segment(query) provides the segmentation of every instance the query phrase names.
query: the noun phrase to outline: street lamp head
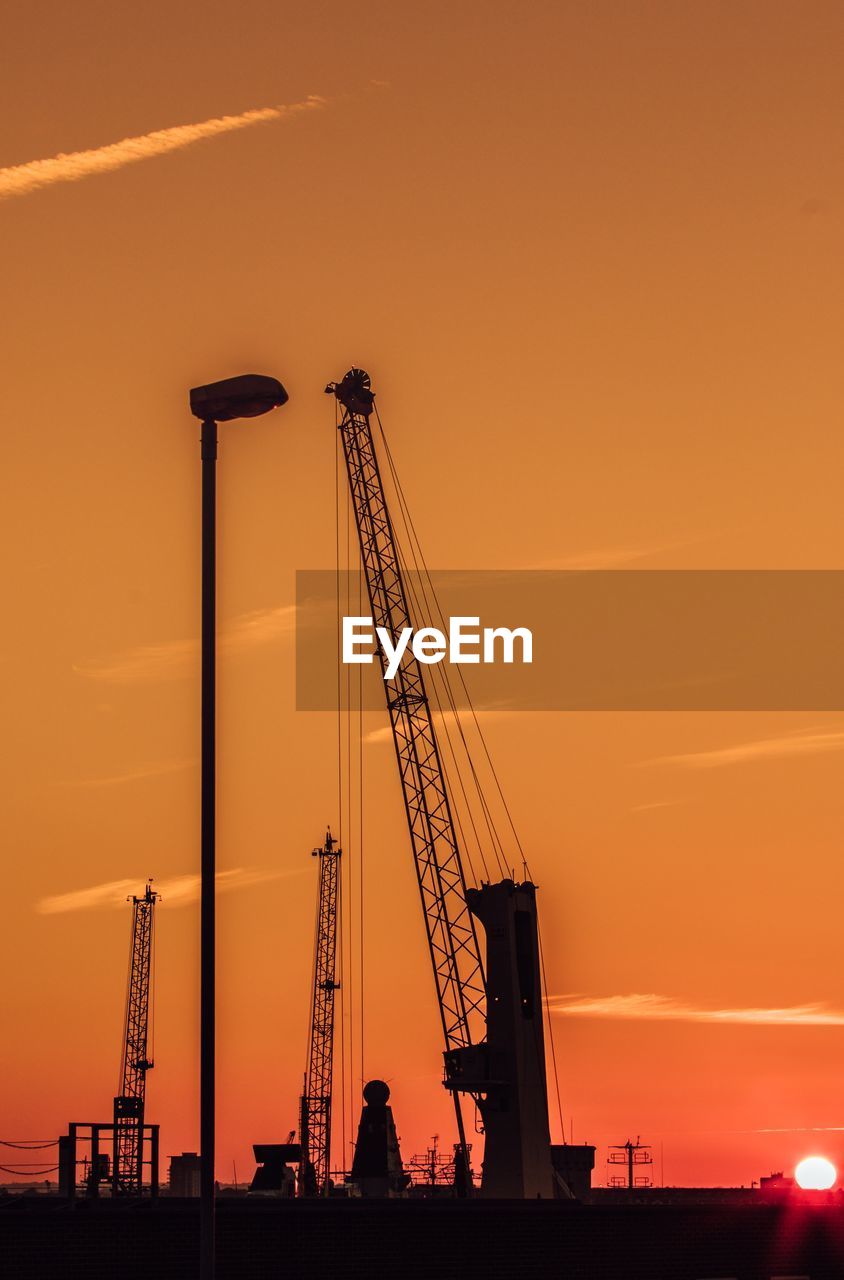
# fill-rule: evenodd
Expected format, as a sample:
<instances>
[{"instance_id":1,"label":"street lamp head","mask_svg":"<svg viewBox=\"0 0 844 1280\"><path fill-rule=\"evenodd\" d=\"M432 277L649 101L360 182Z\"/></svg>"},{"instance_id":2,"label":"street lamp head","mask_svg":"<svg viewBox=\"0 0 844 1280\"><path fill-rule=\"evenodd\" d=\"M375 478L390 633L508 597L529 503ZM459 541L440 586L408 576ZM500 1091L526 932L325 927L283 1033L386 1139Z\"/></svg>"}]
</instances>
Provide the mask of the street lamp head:
<instances>
[{"instance_id":1,"label":"street lamp head","mask_svg":"<svg viewBox=\"0 0 844 1280\"><path fill-rule=\"evenodd\" d=\"M249 374L230 378L190 390L190 408L193 415L203 421L223 422L235 419L259 416L285 404L288 399L288 394L280 382L274 378L264 375Z\"/></svg>"}]
</instances>

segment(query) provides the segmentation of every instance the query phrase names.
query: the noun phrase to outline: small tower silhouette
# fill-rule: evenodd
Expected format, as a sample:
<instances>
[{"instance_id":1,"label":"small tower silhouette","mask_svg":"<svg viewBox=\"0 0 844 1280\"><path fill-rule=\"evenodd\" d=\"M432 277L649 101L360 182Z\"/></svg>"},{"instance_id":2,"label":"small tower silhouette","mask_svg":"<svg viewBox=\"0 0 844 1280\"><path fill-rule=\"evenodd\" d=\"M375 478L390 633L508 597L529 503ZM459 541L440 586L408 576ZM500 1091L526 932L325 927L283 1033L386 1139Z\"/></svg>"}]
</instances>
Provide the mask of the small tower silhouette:
<instances>
[{"instance_id":1,"label":"small tower silhouette","mask_svg":"<svg viewBox=\"0 0 844 1280\"><path fill-rule=\"evenodd\" d=\"M363 1092L364 1102L357 1137L350 1180L357 1184L363 1197L396 1197L404 1194L410 1179L404 1172L392 1111L388 1103L391 1094L388 1085L380 1080L371 1080L365 1086Z\"/></svg>"},{"instance_id":2,"label":"small tower silhouette","mask_svg":"<svg viewBox=\"0 0 844 1280\"><path fill-rule=\"evenodd\" d=\"M635 1175L635 1168L642 1166L652 1166L653 1162L650 1145L642 1144L638 1135L635 1143L629 1139L623 1144L611 1146L607 1161L607 1165L627 1165L627 1176L615 1175L608 1178L608 1185L612 1187L626 1187L630 1189L652 1186L652 1180L649 1174Z\"/></svg>"}]
</instances>

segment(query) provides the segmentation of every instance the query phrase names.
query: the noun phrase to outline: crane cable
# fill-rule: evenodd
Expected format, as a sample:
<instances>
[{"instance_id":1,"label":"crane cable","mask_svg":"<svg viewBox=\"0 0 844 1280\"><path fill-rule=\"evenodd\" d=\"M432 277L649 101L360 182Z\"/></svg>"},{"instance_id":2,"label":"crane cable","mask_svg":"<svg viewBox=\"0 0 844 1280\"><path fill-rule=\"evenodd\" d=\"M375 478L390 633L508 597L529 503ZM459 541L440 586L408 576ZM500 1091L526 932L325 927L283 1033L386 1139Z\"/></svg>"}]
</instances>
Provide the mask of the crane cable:
<instances>
[{"instance_id":1,"label":"crane cable","mask_svg":"<svg viewBox=\"0 0 844 1280\"><path fill-rule=\"evenodd\" d=\"M364 900L364 716L363 671L359 668L356 684L347 665L344 679L341 659L341 618L352 613L352 560L359 566L350 492L345 485L345 504L340 496L340 430L339 406L335 404L335 585L337 628L337 704L338 768L337 781L341 847L345 853L346 872L341 878L338 907L340 926L341 1082L341 1113L344 1155L354 1136L356 1088L364 1084L365 1062L365 1009L364 986L365 963ZM358 613L363 607L363 573L357 570ZM355 886L353 851L357 858L358 874Z\"/></svg>"},{"instance_id":2,"label":"crane cable","mask_svg":"<svg viewBox=\"0 0 844 1280\"><path fill-rule=\"evenodd\" d=\"M365 899L364 886L364 776L363 685L363 665L358 665L358 695L357 699L358 741L357 749L358 769L358 854L359 872L358 877L359 911L358 937L359 951L359 1004L360 1082L362 1090L365 1082L365 954L364 903ZM363 602L363 573L358 572L358 615L362 614Z\"/></svg>"},{"instance_id":3,"label":"crane cable","mask_svg":"<svg viewBox=\"0 0 844 1280\"><path fill-rule=\"evenodd\" d=\"M376 406L375 415L394 488L398 498L400 514L406 531L411 558L420 584L423 602L427 607L429 590L441 625L445 625L444 615L398 473L381 419ZM509 872L501 838L484 793L466 737L448 672L442 668L437 673L445 688L452 720L460 738L486 823L500 872L505 875ZM503 796L463 673L457 670L464 696L471 713L495 779L499 794ZM418 610L418 599L411 578L408 584ZM439 708L445 729L448 734L448 719ZM512 827L512 819L508 813Z\"/></svg>"},{"instance_id":4,"label":"crane cable","mask_svg":"<svg viewBox=\"0 0 844 1280\"><path fill-rule=\"evenodd\" d=\"M433 701L443 730L443 740L449 751L465 806L466 817L471 827L481 864L488 880L490 876L483 843L477 828L472 804L467 793L454 739L453 726L460 734L461 728L454 697L446 673L432 671L429 683ZM417 620L427 612L427 596L419 562L421 549L416 538L416 549L411 531L412 522L395 467L390 454L382 424L378 419L383 444L398 501L399 516L403 524L412 562L412 570L400 541L396 538L396 552ZM477 880L471 853L471 846L465 836L452 781L448 771L444 769L443 776L460 836L473 879ZM449 706L448 711L444 710L439 692L438 675L441 679ZM472 771L472 762L464 736L463 746ZM421 583L422 591L421 602L416 583ZM473 774L476 790L479 790L477 777ZM491 833L492 846L496 849L496 842Z\"/></svg>"},{"instance_id":5,"label":"crane cable","mask_svg":"<svg viewBox=\"0 0 844 1280\"><path fill-rule=\"evenodd\" d=\"M150 980L148 1018L149 1030L149 1045L145 1046L144 1057L150 1064L154 1064L155 1058L155 1022L156 1000L156 980L157 974L156 965L155 925L156 913L154 905L151 909L150 928Z\"/></svg>"},{"instance_id":6,"label":"crane cable","mask_svg":"<svg viewBox=\"0 0 844 1280\"><path fill-rule=\"evenodd\" d=\"M381 419L376 405L374 411L390 473L399 501L399 506L411 546L411 555L415 544L422 567L423 581L427 581L442 626L444 626L444 615L421 546ZM533 879L516 826L482 729L462 671L458 667L458 674L467 706L482 746L483 751L527 877ZM550 1010L547 977L539 917L537 913L537 928L541 978L544 995L543 1002L548 1031L560 1128L565 1142L565 1131L553 1023ZM447 673L443 671L442 678L449 695L450 707L461 737L481 802L488 817L488 827L498 833L489 817L487 802L482 791L460 721ZM499 839L497 853L500 870L502 865L503 847Z\"/></svg>"},{"instance_id":7,"label":"crane cable","mask_svg":"<svg viewBox=\"0 0 844 1280\"><path fill-rule=\"evenodd\" d=\"M418 551L418 558L422 565L422 573L427 581L440 621L444 625L444 615L424 555L391 452L388 440L376 406L375 413L391 473L398 496L405 513L410 535ZM462 670L458 670L458 677L461 683L465 699L479 737L503 807L520 854L522 854L522 846L508 805L472 700Z\"/></svg>"},{"instance_id":8,"label":"crane cable","mask_svg":"<svg viewBox=\"0 0 844 1280\"><path fill-rule=\"evenodd\" d=\"M376 417L408 538L415 570L421 584L422 596L427 611L429 607L426 586L430 592L441 626L445 627L444 613L435 589L389 445L386 434L376 408ZM459 734L481 807L500 873L506 876L508 868L502 842L485 796L466 737L453 688L447 670L442 669L434 674L442 680L449 704L451 719ZM483 738L463 673L458 671L465 699L472 711L476 726L483 743ZM444 726L448 734L448 717L444 717Z\"/></svg>"},{"instance_id":9,"label":"crane cable","mask_svg":"<svg viewBox=\"0 0 844 1280\"><path fill-rule=\"evenodd\" d=\"M342 737L342 676L341 653L341 590L340 483L339 452L335 439L335 569L337 664L337 803L339 819L339 847L344 848ZM346 988L344 954L345 948L343 876L338 887L338 909L337 916L340 934L339 958L340 1022L340 1058L341 1138L342 1166L345 1170L348 1132L346 1106L347 1099L346 1076ZM335 403L335 429L339 426L338 407Z\"/></svg>"},{"instance_id":10,"label":"crane cable","mask_svg":"<svg viewBox=\"0 0 844 1280\"><path fill-rule=\"evenodd\" d=\"M466 819L471 828L480 861L487 879L491 879L483 843L480 835L460 764L451 726L456 725L459 733L459 722L449 686L444 682L449 709L444 710L435 673L431 673L429 684L432 698L442 729L442 740L448 749L454 768L454 773L464 802ZM473 880L477 881L469 842L465 836L451 776L447 768L443 769L443 777L460 837L462 847L466 854ZM423 614L403 553L399 550L398 555L417 618Z\"/></svg>"},{"instance_id":11,"label":"crane cable","mask_svg":"<svg viewBox=\"0 0 844 1280\"><path fill-rule=\"evenodd\" d=\"M129 1009L131 993L131 986L134 951L134 907L130 922L130 942L126 984L126 994L124 1007L123 1030L120 1051L120 1062L117 1092L120 1096L124 1093L127 1058L127 1043L129 1031Z\"/></svg>"},{"instance_id":12,"label":"crane cable","mask_svg":"<svg viewBox=\"0 0 844 1280\"><path fill-rule=\"evenodd\" d=\"M346 876L348 889L347 926L346 930L348 961L347 975L348 997L349 1089L350 1124L352 1135L354 1131L355 1036L355 987L353 935L354 875L354 864L352 856L352 774L351 713L352 694L351 671L347 665L345 673L345 725L346 799ZM345 612L347 616L351 611L351 592L350 583L351 567L350 496L347 490L346 498L344 538L345 542Z\"/></svg>"},{"instance_id":13,"label":"crane cable","mask_svg":"<svg viewBox=\"0 0 844 1280\"><path fill-rule=\"evenodd\" d=\"M474 786L499 872L504 879L510 874L503 841L483 788L464 729L454 690L447 670L435 668L431 674L430 687L455 771L466 814L486 877L490 878L483 846L458 759L458 749L451 726L456 730ZM398 515L405 534L407 554L400 540L396 538L396 551L401 571L417 618L424 617L430 610L429 593L441 626L445 628L444 613L431 576L376 403L373 408L389 473L398 502ZM458 677L467 708L481 745L488 769L527 878L532 878L519 835L463 672L458 668ZM565 1142L565 1133L555 1041L548 996L547 975L539 921L537 916L538 945L544 1008L548 1031L560 1128ZM453 785L445 769L444 780L462 846L465 851L472 876L476 879L469 844L466 839ZM447 705L446 709L440 696L437 676L441 682ZM412 565L416 577L408 571ZM361 894L361 926L363 920Z\"/></svg>"},{"instance_id":14,"label":"crane cable","mask_svg":"<svg viewBox=\"0 0 844 1280\"><path fill-rule=\"evenodd\" d=\"M52 1140L0 1140L0 1146L23 1150L24 1151L31 1151L50 1148L59 1144L59 1139Z\"/></svg>"}]
</instances>

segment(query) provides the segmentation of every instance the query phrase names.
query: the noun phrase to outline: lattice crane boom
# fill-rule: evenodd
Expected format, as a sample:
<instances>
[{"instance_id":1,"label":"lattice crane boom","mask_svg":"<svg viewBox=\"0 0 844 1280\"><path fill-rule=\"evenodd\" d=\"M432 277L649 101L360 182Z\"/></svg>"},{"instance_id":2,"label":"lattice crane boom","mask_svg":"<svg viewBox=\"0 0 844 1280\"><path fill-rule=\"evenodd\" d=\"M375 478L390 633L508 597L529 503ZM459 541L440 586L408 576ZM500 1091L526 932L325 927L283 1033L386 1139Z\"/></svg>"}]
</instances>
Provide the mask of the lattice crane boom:
<instances>
[{"instance_id":1,"label":"lattice crane boom","mask_svg":"<svg viewBox=\"0 0 844 1280\"><path fill-rule=\"evenodd\" d=\"M113 1193L117 1195L141 1195L146 1077L154 1063L148 1056L149 1044L150 997L154 936L154 912L157 895L149 881L142 896L133 896L128 899L133 905L130 963L123 1040L123 1051L119 1092L114 1101L114 1127Z\"/></svg>"},{"instance_id":2,"label":"lattice crane boom","mask_svg":"<svg viewBox=\"0 0 844 1280\"><path fill-rule=\"evenodd\" d=\"M445 1044L445 1084L454 1098L459 1140L456 1150L455 1183L467 1194L472 1184L459 1094L472 1095L481 1113L485 1135L482 1194L497 1198L532 1198L554 1195L544 1053L542 990L535 884L511 879L467 889L451 803L421 666L409 644L403 648L397 672L386 679L388 661L383 644L378 650L435 982ZM368 374L352 368L341 381L326 387L343 408L339 426L373 625L384 629L394 642L412 624L398 543L393 530L370 424L375 402ZM487 948L482 962L474 920L483 926Z\"/></svg>"},{"instance_id":3,"label":"lattice crane boom","mask_svg":"<svg viewBox=\"0 0 844 1280\"><path fill-rule=\"evenodd\" d=\"M398 671L385 690L435 981L446 1051L464 1049L483 1038L486 994L482 961L473 917L467 905L465 876L422 669L409 646L404 651ZM359 541L361 559L374 626L384 627L393 639L412 623L398 552L369 421L375 404L367 373L353 368L340 382L325 389L335 395L343 410L339 426ZM458 1098L454 1092L461 1143L465 1142ZM386 657L380 649L381 663L386 668Z\"/></svg>"},{"instance_id":4,"label":"lattice crane boom","mask_svg":"<svg viewBox=\"0 0 844 1280\"><path fill-rule=\"evenodd\" d=\"M328 830L323 848L313 849L313 856L319 858L319 884L315 947L314 976L307 1068L303 1095L300 1104L300 1138L302 1147L300 1165L300 1195L326 1195L329 1187L331 1132L331 1108L333 1081L333 1050L335 991L340 987L335 980L341 850Z\"/></svg>"}]
</instances>

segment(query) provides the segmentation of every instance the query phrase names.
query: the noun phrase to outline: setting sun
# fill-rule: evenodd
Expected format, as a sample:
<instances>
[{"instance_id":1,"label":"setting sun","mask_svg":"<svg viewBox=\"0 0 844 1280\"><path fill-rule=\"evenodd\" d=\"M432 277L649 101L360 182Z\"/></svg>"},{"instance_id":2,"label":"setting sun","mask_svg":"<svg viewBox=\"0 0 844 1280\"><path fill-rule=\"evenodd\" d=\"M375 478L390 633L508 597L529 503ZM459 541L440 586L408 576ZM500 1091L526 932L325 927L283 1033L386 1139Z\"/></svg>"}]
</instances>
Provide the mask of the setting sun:
<instances>
[{"instance_id":1,"label":"setting sun","mask_svg":"<svg viewBox=\"0 0 844 1280\"><path fill-rule=\"evenodd\" d=\"M837 1173L835 1166L826 1158L821 1156L811 1156L800 1161L795 1170L795 1178L800 1188L806 1190L828 1190L836 1183Z\"/></svg>"}]
</instances>

